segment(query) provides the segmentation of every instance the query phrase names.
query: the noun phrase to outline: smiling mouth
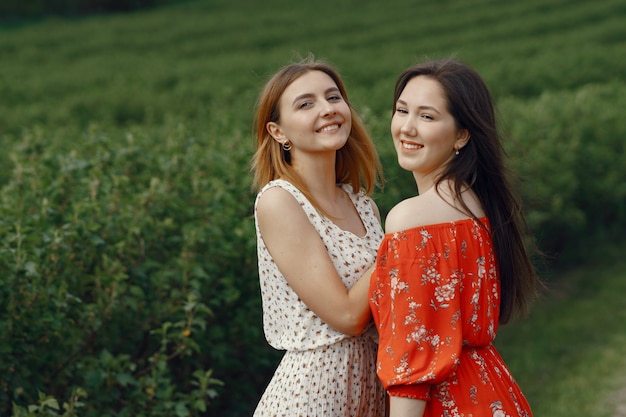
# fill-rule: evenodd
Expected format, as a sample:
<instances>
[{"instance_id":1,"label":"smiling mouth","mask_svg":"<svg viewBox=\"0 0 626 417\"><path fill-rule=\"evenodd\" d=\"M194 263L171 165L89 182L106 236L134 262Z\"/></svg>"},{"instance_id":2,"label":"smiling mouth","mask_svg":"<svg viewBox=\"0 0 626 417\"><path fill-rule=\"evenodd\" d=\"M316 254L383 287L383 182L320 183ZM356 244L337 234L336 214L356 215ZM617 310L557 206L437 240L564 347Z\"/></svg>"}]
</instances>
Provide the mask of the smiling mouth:
<instances>
[{"instance_id":1,"label":"smiling mouth","mask_svg":"<svg viewBox=\"0 0 626 417\"><path fill-rule=\"evenodd\" d=\"M341 125L339 124L334 124L323 127L317 131L317 132L321 133L333 131L339 129Z\"/></svg>"},{"instance_id":2,"label":"smiling mouth","mask_svg":"<svg viewBox=\"0 0 626 417\"><path fill-rule=\"evenodd\" d=\"M417 150L423 148L423 145L420 145L415 143L411 143L403 141L401 141L401 144L403 149L412 150Z\"/></svg>"}]
</instances>

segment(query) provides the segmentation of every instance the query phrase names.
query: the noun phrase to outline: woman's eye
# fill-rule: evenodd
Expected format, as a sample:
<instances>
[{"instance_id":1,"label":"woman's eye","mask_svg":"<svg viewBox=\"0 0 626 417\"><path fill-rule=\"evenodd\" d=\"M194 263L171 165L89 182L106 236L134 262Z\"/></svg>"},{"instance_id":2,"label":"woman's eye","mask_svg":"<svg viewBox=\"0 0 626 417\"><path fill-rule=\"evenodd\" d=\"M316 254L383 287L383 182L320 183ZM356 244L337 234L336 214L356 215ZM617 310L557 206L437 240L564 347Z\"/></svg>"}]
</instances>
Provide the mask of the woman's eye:
<instances>
[{"instance_id":1,"label":"woman's eye","mask_svg":"<svg viewBox=\"0 0 626 417\"><path fill-rule=\"evenodd\" d=\"M402 108L396 108L396 113L408 114L407 113L409 112L406 109Z\"/></svg>"},{"instance_id":2,"label":"woman's eye","mask_svg":"<svg viewBox=\"0 0 626 417\"><path fill-rule=\"evenodd\" d=\"M299 109L308 107L312 105L312 102L308 101L304 102L301 102L298 106Z\"/></svg>"},{"instance_id":3,"label":"woman's eye","mask_svg":"<svg viewBox=\"0 0 626 417\"><path fill-rule=\"evenodd\" d=\"M427 114L423 114L421 115L422 117L423 118L427 120L433 120L433 117L431 115Z\"/></svg>"},{"instance_id":4,"label":"woman's eye","mask_svg":"<svg viewBox=\"0 0 626 417\"><path fill-rule=\"evenodd\" d=\"M328 99L330 101L338 101L342 100L342 97L339 95L331 95L333 96L329 96Z\"/></svg>"}]
</instances>

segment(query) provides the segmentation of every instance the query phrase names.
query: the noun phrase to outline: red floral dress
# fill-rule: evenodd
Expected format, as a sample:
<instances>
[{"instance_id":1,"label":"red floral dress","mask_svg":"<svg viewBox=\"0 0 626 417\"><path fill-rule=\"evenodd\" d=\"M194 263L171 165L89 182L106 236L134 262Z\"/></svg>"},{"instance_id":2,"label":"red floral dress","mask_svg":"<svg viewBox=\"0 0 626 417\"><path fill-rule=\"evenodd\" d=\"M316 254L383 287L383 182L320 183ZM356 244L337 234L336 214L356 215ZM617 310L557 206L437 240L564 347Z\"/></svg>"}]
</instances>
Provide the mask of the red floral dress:
<instances>
[{"instance_id":1,"label":"red floral dress","mask_svg":"<svg viewBox=\"0 0 626 417\"><path fill-rule=\"evenodd\" d=\"M386 235L378 251L377 266L370 284L370 303L380 339L377 360L377 373L389 395L427 400L425 416L489 416L500 417L532 415L529 405L501 357L492 344L497 332L500 300L500 287L490 233L480 222L472 219L418 227ZM481 222L489 229L488 218L481 218Z\"/></svg>"}]
</instances>

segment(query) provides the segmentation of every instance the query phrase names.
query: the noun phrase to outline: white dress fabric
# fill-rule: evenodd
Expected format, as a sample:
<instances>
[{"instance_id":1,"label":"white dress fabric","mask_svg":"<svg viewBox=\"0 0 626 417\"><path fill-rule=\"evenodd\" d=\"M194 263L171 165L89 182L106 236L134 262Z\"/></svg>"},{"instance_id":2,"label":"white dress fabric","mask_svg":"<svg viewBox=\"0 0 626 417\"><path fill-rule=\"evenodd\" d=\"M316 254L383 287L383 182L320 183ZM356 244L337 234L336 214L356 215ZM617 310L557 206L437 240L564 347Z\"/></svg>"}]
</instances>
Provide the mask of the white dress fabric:
<instances>
[{"instance_id":1,"label":"white dress fabric","mask_svg":"<svg viewBox=\"0 0 626 417\"><path fill-rule=\"evenodd\" d=\"M385 415L385 393L376 373L377 335L372 325L362 335L354 337L338 332L326 324L301 301L278 269L266 247L256 222L259 275L263 307L263 320L266 339L273 348L286 351L255 411L254 416L323 417L341 416L360 417L380 417ZM341 185L351 199L359 214L366 229L364 238L341 229L329 219L322 216L296 187L284 180L276 180L267 184L260 192L256 199L271 187L280 187L290 192L298 202L319 234L346 288L350 288L374 262L378 247L383 237L383 231L372 208L371 199L363 193L354 193L350 185Z\"/></svg>"}]
</instances>

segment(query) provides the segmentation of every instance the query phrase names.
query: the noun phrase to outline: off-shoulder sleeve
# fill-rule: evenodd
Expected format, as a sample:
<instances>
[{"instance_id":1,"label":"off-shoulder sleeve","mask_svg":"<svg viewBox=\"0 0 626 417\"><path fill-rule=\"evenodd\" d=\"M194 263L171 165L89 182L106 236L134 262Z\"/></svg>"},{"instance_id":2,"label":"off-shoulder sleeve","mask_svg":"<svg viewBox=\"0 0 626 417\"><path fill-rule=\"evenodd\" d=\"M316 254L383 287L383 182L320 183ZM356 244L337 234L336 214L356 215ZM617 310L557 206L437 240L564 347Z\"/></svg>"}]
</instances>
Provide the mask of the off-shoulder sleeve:
<instances>
[{"instance_id":1,"label":"off-shoulder sleeve","mask_svg":"<svg viewBox=\"0 0 626 417\"><path fill-rule=\"evenodd\" d=\"M378 355L377 372L384 386L390 393L404 391L402 396L428 400L431 385L444 381L457 365L464 342L461 320L464 308L470 311L477 306L462 306L461 292L472 288L464 288L467 284L474 286L472 277L468 282L466 275L476 276L480 269L480 259L467 259L472 256L467 250L473 235L457 236L456 226L447 224L414 229L390 235L386 235L379 249L377 267L370 283L370 302L374 318L380 338Z\"/></svg>"}]
</instances>

